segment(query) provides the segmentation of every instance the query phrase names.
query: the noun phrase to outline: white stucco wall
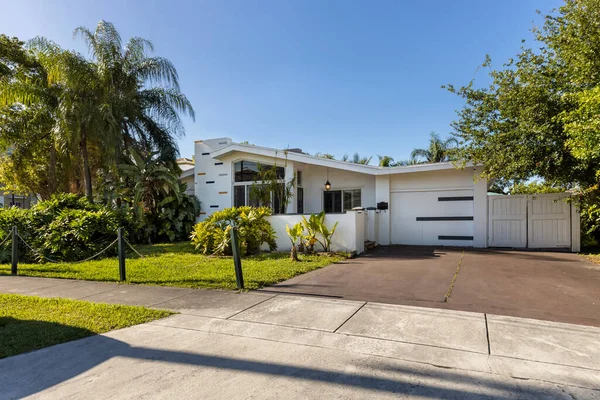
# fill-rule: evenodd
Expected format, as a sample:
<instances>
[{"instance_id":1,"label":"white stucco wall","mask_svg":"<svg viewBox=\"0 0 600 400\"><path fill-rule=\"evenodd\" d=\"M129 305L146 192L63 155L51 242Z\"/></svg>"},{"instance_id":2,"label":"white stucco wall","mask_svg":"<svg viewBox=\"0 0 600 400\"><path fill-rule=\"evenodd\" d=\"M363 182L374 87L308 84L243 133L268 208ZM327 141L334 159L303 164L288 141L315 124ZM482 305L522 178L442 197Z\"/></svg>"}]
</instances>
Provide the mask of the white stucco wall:
<instances>
[{"instance_id":1,"label":"white stucco wall","mask_svg":"<svg viewBox=\"0 0 600 400\"><path fill-rule=\"evenodd\" d=\"M220 138L195 142L195 193L201 203L201 214L199 219L202 220L215 211L222 210L232 206L231 182L232 166L230 162L212 158L210 153L216 149L224 146L231 142L231 139L225 138Z\"/></svg>"},{"instance_id":2,"label":"white stucco wall","mask_svg":"<svg viewBox=\"0 0 600 400\"><path fill-rule=\"evenodd\" d=\"M325 183L328 179L331 184L331 190L356 189L361 189L361 201L362 207L376 207L375 194L375 176L338 169L326 168L320 166L301 164L299 162L297 168L303 171L304 205L304 211L307 213L317 213L323 210L323 193L325 190Z\"/></svg>"},{"instance_id":3,"label":"white stucco wall","mask_svg":"<svg viewBox=\"0 0 600 400\"><path fill-rule=\"evenodd\" d=\"M325 218L325 223L330 229L337 221L339 223L332 238L332 251L336 251L351 252L355 251L360 254L364 251L364 230L365 216L362 211L354 212L351 211L343 214L327 214ZM286 232L286 224L291 227L297 223L303 221L301 215L275 215L267 217L276 233L277 238L276 240L278 251L289 251L291 248L291 243ZM322 251L322 248L318 243L315 248ZM305 215L307 219L311 215Z\"/></svg>"}]
</instances>

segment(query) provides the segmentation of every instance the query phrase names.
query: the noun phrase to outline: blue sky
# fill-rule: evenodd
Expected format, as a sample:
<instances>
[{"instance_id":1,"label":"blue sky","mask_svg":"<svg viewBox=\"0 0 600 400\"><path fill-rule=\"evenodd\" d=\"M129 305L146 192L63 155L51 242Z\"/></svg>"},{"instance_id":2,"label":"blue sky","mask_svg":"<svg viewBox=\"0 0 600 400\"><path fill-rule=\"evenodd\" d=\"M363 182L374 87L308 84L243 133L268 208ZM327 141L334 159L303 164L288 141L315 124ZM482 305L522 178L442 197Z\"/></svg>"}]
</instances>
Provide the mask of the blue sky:
<instances>
[{"instance_id":1,"label":"blue sky","mask_svg":"<svg viewBox=\"0 0 600 400\"><path fill-rule=\"evenodd\" d=\"M68 48L84 50L82 42L72 38L73 29L81 24L93 29L100 19L113 22L124 38L139 36L152 40L158 54L171 60L179 71L182 89L191 101L196 112L196 123L185 120L187 135L178 141L182 156L192 156L194 139L228 136L235 140L273 147L300 147L309 152L330 152L339 157L356 152L366 156L389 155L397 159L406 159L413 148L426 146L431 130L446 136L462 100L439 87L448 83L459 85L469 82L487 52L497 67L518 52L522 38L531 42L530 28L540 21L536 8L545 12L561 4L559 0L506 0L498 1L436 0L422 1L274 0L154 1L122 0L118 1L0 0L0 32L23 39L43 35ZM476 82L486 83L485 71L476 74Z\"/></svg>"}]
</instances>

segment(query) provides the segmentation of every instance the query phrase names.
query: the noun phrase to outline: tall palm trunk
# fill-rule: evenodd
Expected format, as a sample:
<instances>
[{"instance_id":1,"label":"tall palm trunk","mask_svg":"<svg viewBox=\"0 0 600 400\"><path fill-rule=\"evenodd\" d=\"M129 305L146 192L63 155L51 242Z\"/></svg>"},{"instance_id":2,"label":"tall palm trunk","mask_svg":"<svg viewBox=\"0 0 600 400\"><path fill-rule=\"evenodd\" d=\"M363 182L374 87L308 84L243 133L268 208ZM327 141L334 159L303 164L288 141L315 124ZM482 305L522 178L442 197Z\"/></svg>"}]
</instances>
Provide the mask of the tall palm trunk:
<instances>
[{"instance_id":1,"label":"tall palm trunk","mask_svg":"<svg viewBox=\"0 0 600 400\"><path fill-rule=\"evenodd\" d=\"M89 163L89 157L87 145L87 135L85 129L82 129L81 133L80 148L81 155L83 163L83 173L84 179L85 195L91 203L93 201L92 184L91 175L91 171Z\"/></svg>"}]
</instances>

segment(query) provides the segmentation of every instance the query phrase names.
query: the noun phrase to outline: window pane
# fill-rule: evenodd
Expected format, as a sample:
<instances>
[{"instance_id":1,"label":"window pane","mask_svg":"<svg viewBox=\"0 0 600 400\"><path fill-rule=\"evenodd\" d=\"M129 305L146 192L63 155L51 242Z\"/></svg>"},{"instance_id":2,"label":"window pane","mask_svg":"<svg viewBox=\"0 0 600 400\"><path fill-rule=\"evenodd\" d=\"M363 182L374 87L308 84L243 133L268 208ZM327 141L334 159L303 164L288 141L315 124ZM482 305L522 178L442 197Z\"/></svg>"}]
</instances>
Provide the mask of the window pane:
<instances>
[{"instance_id":1,"label":"window pane","mask_svg":"<svg viewBox=\"0 0 600 400\"><path fill-rule=\"evenodd\" d=\"M245 186L234 186L234 206L237 207L245 206L246 205L246 201Z\"/></svg>"},{"instance_id":2,"label":"window pane","mask_svg":"<svg viewBox=\"0 0 600 400\"><path fill-rule=\"evenodd\" d=\"M353 195L353 203L352 207L361 207L362 203L361 202L361 190L359 189L357 189L352 191Z\"/></svg>"},{"instance_id":3,"label":"window pane","mask_svg":"<svg viewBox=\"0 0 600 400\"><path fill-rule=\"evenodd\" d=\"M353 206L352 205L352 191L345 191L343 192L344 204L344 211L351 210Z\"/></svg>"},{"instance_id":4,"label":"window pane","mask_svg":"<svg viewBox=\"0 0 600 400\"><path fill-rule=\"evenodd\" d=\"M297 212L301 214L305 213L304 212L304 193L303 188L298 188L297 191Z\"/></svg>"},{"instance_id":5,"label":"window pane","mask_svg":"<svg viewBox=\"0 0 600 400\"><path fill-rule=\"evenodd\" d=\"M239 161L234 164L235 178L235 182L251 182L256 180L258 173L258 168L257 163L249 161Z\"/></svg>"},{"instance_id":6,"label":"window pane","mask_svg":"<svg viewBox=\"0 0 600 400\"><path fill-rule=\"evenodd\" d=\"M276 173L277 179L284 179L285 177L285 168L283 167L276 167Z\"/></svg>"},{"instance_id":7,"label":"window pane","mask_svg":"<svg viewBox=\"0 0 600 400\"><path fill-rule=\"evenodd\" d=\"M341 191L325 191L324 194L324 211L327 213L338 212L342 212L341 201Z\"/></svg>"},{"instance_id":8,"label":"window pane","mask_svg":"<svg viewBox=\"0 0 600 400\"><path fill-rule=\"evenodd\" d=\"M298 186L302 186L302 171L297 171L296 174L296 182Z\"/></svg>"}]
</instances>

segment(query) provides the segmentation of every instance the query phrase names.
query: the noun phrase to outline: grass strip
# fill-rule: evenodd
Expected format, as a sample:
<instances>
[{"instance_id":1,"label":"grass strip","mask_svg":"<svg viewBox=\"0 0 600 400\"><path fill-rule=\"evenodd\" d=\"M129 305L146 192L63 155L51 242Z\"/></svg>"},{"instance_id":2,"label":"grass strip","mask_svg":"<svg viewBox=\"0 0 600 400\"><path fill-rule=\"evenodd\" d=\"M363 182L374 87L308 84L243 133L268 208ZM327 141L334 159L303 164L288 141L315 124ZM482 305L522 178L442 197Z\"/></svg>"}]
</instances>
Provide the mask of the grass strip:
<instances>
[{"instance_id":1,"label":"grass strip","mask_svg":"<svg viewBox=\"0 0 600 400\"><path fill-rule=\"evenodd\" d=\"M453 288L458 277L463 260L464 256L464 252L463 252L459 261L457 268L450 285L444 299L444 303L448 302L452 292Z\"/></svg>"},{"instance_id":2,"label":"grass strip","mask_svg":"<svg viewBox=\"0 0 600 400\"><path fill-rule=\"evenodd\" d=\"M156 320L174 314L168 311L148 309L144 307L136 306L113 305L58 298L43 298L31 296L8 294L0 294L0 359L22 353L110 331Z\"/></svg>"},{"instance_id":3,"label":"grass strip","mask_svg":"<svg viewBox=\"0 0 600 400\"><path fill-rule=\"evenodd\" d=\"M148 246L141 246L137 248L144 257L140 258L132 254L126 259L127 283L197 288L236 289L236 281L232 257L215 257L198 254L188 242ZM345 255L301 255L301 262L290 261L288 253L266 253L258 256L242 258L242 264L246 289L256 289L286 280L296 276L346 259ZM75 279L84 280L115 282L119 281L118 259L114 257L80 263L59 263L31 264L19 263L17 275L28 276ZM10 275L10 264L0 264L0 275Z\"/></svg>"}]
</instances>

